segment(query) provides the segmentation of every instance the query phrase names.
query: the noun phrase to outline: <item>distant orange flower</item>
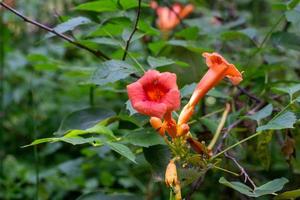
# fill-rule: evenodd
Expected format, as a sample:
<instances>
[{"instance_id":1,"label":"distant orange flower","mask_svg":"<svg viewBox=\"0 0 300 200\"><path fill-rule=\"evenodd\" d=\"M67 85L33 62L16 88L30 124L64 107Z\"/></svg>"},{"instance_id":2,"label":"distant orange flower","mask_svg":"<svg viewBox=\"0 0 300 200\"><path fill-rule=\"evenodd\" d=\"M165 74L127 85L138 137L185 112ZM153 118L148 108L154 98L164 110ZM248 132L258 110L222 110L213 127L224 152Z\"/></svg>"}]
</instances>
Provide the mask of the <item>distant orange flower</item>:
<instances>
[{"instance_id":1,"label":"distant orange flower","mask_svg":"<svg viewBox=\"0 0 300 200\"><path fill-rule=\"evenodd\" d=\"M235 85L239 84L242 80L242 75L233 64L231 64L224 59L220 54L216 53L202 53L203 57L206 58L206 63L209 68L207 72L200 81L195 89L189 102L183 109L179 117L178 121L178 125L186 124L192 115L194 111L195 106L206 93L221 81L224 77L228 77L233 84ZM179 135L182 133L178 133Z\"/></svg>"},{"instance_id":2,"label":"distant orange flower","mask_svg":"<svg viewBox=\"0 0 300 200\"><path fill-rule=\"evenodd\" d=\"M194 10L194 6L191 4L184 6L182 4L178 3L173 4L170 8L168 7L162 7L158 6L157 2L153 1L150 2L150 8L155 9L157 14L158 18L156 21L156 23L159 29L163 31L169 31L173 29L179 24L181 20L185 18Z\"/></svg>"}]
</instances>

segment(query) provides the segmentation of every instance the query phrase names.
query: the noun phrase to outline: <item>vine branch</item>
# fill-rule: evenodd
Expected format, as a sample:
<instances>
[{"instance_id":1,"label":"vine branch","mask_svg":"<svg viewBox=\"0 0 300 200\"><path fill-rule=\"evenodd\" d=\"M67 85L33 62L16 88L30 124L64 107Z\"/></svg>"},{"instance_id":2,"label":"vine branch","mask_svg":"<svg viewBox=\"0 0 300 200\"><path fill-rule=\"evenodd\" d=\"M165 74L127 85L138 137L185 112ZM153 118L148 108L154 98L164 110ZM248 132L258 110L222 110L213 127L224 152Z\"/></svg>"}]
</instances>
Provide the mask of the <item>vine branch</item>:
<instances>
[{"instance_id":1,"label":"vine branch","mask_svg":"<svg viewBox=\"0 0 300 200\"><path fill-rule=\"evenodd\" d=\"M141 0L138 0L138 5L137 14L135 22L134 27L126 43L125 50L122 58L123 62L126 58L130 44L131 40L132 40L133 36L138 29L137 28L140 17L141 9Z\"/></svg>"},{"instance_id":2,"label":"vine branch","mask_svg":"<svg viewBox=\"0 0 300 200\"><path fill-rule=\"evenodd\" d=\"M4 2L0 2L0 5L11 12L16 15L22 19L26 22L33 25L38 27L49 32L50 32L64 40L74 45L91 53L97 57L98 58L100 58L104 60L109 60L110 58L102 52L99 50L95 50L78 42L73 39L69 37L64 34L58 32L54 29L47 26L31 19L30 19L22 14L18 11L11 7L5 3Z\"/></svg>"}]
</instances>

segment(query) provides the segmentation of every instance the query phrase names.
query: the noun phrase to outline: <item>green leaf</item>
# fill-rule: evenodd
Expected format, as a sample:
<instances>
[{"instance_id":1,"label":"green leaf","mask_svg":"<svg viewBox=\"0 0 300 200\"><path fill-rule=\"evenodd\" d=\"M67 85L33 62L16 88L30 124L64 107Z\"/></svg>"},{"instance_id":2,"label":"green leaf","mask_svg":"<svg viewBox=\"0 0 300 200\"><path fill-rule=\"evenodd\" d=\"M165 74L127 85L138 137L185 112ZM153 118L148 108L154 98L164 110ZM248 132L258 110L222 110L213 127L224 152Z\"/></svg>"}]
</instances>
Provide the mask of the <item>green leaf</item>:
<instances>
[{"instance_id":1,"label":"green leaf","mask_svg":"<svg viewBox=\"0 0 300 200\"><path fill-rule=\"evenodd\" d=\"M69 20L54 27L54 30L59 33L64 33L68 31L74 30L77 27L81 25L91 23L91 20L85 17L78 17L70 19ZM50 33L46 34L45 38L49 38L55 36L53 33Z\"/></svg>"},{"instance_id":2,"label":"green leaf","mask_svg":"<svg viewBox=\"0 0 300 200\"><path fill-rule=\"evenodd\" d=\"M225 41L231 40L235 40L240 39L248 41L250 40L250 41L254 39L257 34L256 30L251 28L249 28L245 29L236 31L231 31L223 32L221 35L221 39Z\"/></svg>"},{"instance_id":3,"label":"green leaf","mask_svg":"<svg viewBox=\"0 0 300 200\"><path fill-rule=\"evenodd\" d=\"M100 122L106 119L116 115L114 112L106 109L95 107L90 107L92 108L87 108L73 112L65 117L61 123L61 124L58 130L55 134L56 135L62 135L71 130L85 130L93 127L99 123Z\"/></svg>"},{"instance_id":4,"label":"green leaf","mask_svg":"<svg viewBox=\"0 0 300 200\"><path fill-rule=\"evenodd\" d=\"M94 137L86 138L81 137L77 136L65 136L61 137L51 138L46 138L38 139L32 142L31 144L23 146L23 148L26 147L32 146L44 143L51 142L65 142L74 145L79 145L88 143L94 145L101 145L103 144L102 139Z\"/></svg>"},{"instance_id":5,"label":"green leaf","mask_svg":"<svg viewBox=\"0 0 300 200\"><path fill-rule=\"evenodd\" d=\"M158 36L160 35L160 31L157 29L151 26L148 22L141 19L142 20L139 20L138 26L138 30L145 33L146 35L151 36Z\"/></svg>"},{"instance_id":6,"label":"green leaf","mask_svg":"<svg viewBox=\"0 0 300 200\"><path fill-rule=\"evenodd\" d=\"M264 169L268 170L270 165L271 159L271 151L270 153L269 143L271 142L272 138L272 132L270 131L259 135L257 141L257 156L260 162L264 168Z\"/></svg>"},{"instance_id":7,"label":"green leaf","mask_svg":"<svg viewBox=\"0 0 300 200\"><path fill-rule=\"evenodd\" d=\"M156 55L159 54L160 51L166 46L166 42L162 40L158 41L150 43L149 43L148 47L152 53L152 54Z\"/></svg>"},{"instance_id":8,"label":"green leaf","mask_svg":"<svg viewBox=\"0 0 300 200\"><path fill-rule=\"evenodd\" d=\"M125 104L126 104L126 108L129 112L130 117L131 116L137 113L138 113L132 106L132 105L130 101L131 100L127 100Z\"/></svg>"},{"instance_id":9,"label":"green leaf","mask_svg":"<svg viewBox=\"0 0 300 200\"><path fill-rule=\"evenodd\" d=\"M41 139L37 139L33 141L33 142L28 145L22 146L22 148L23 148L36 145L49 142L54 142L58 139L54 138L43 138Z\"/></svg>"},{"instance_id":10,"label":"green leaf","mask_svg":"<svg viewBox=\"0 0 300 200\"><path fill-rule=\"evenodd\" d=\"M292 49L298 51L300 51L300 36L295 34L296 33L280 32L275 32L277 33L273 33L271 37L272 42L277 45L280 45L288 49Z\"/></svg>"},{"instance_id":11,"label":"green leaf","mask_svg":"<svg viewBox=\"0 0 300 200\"><path fill-rule=\"evenodd\" d=\"M150 55L147 59L148 64L152 67L150 68L154 68L170 65L175 64L175 60L174 62L172 59L170 59L163 57L157 57L159 58L155 57L157 58L151 56Z\"/></svg>"},{"instance_id":12,"label":"green leaf","mask_svg":"<svg viewBox=\"0 0 300 200\"><path fill-rule=\"evenodd\" d=\"M231 182L227 181L224 177L222 177L219 179L219 183L220 183L237 191L241 193L250 197L254 197L255 195L253 194L253 190L251 188L244 184L240 182Z\"/></svg>"},{"instance_id":13,"label":"green leaf","mask_svg":"<svg viewBox=\"0 0 300 200\"><path fill-rule=\"evenodd\" d=\"M124 10L125 10L138 7L138 0L119 0L119 2ZM141 5L141 7L148 7L148 4L142 2Z\"/></svg>"},{"instance_id":14,"label":"green leaf","mask_svg":"<svg viewBox=\"0 0 300 200\"><path fill-rule=\"evenodd\" d=\"M300 22L300 12L296 10L290 10L285 12L285 16L288 22L290 22L294 24L294 25L298 25Z\"/></svg>"},{"instance_id":15,"label":"green leaf","mask_svg":"<svg viewBox=\"0 0 300 200\"><path fill-rule=\"evenodd\" d=\"M183 29L178 32L176 32L175 36L177 37L181 37L187 40L196 40L198 37L199 31L198 27L190 27Z\"/></svg>"},{"instance_id":16,"label":"green leaf","mask_svg":"<svg viewBox=\"0 0 300 200\"><path fill-rule=\"evenodd\" d=\"M278 130L282 129L293 128L293 126L296 121L296 117L294 113L290 112L286 112L282 114L268 122L266 125L259 126L257 129L257 131L272 130Z\"/></svg>"},{"instance_id":17,"label":"green leaf","mask_svg":"<svg viewBox=\"0 0 300 200\"><path fill-rule=\"evenodd\" d=\"M300 189L296 189L298 190L293 190L282 193L278 195L273 199L275 200L284 200L291 199L295 199L299 197L300 197Z\"/></svg>"},{"instance_id":18,"label":"green leaf","mask_svg":"<svg viewBox=\"0 0 300 200\"><path fill-rule=\"evenodd\" d=\"M299 4L300 0L292 0L287 4L287 8L289 9L293 9Z\"/></svg>"},{"instance_id":19,"label":"green leaf","mask_svg":"<svg viewBox=\"0 0 300 200\"><path fill-rule=\"evenodd\" d=\"M291 101L293 99L293 95L297 92L300 91L300 84L294 84L296 85L292 85L284 87L276 87L272 89L285 93L289 94L290 98Z\"/></svg>"},{"instance_id":20,"label":"green leaf","mask_svg":"<svg viewBox=\"0 0 300 200\"><path fill-rule=\"evenodd\" d=\"M135 163L136 163L135 159L135 155L132 152L128 147L124 145L119 143L107 142L106 144L113 150L121 155L125 157L131 161Z\"/></svg>"},{"instance_id":21,"label":"green leaf","mask_svg":"<svg viewBox=\"0 0 300 200\"><path fill-rule=\"evenodd\" d=\"M79 10L88 11L99 12L109 12L118 10L117 3L111 0L99 0L97 1L89 2L81 4L74 9Z\"/></svg>"},{"instance_id":22,"label":"green leaf","mask_svg":"<svg viewBox=\"0 0 300 200\"><path fill-rule=\"evenodd\" d=\"M133 194L127 193L121 194L115 193L117 194L105 194L104 192L100 191L95 191L97 192L93 192L85 194L76 199L77 200L97 200L95 199L102 200L138 200L142 199L141 197L136 195L137 194Z\"/></svg>"},{"instance_id":23,"label":"green leaf","mask_svg":"<svg viewBox=\"0 0 300 200\"><path fill-rule=\"evenodd\" d=\"M115 60L111 60L101 63L99 66L92 76L91 78L91 82L98 85L104 85L108 83L112 83L126 78L131 74L137 72L133 66L123 61Z\"/></svg>"},{"instance_id":24,"label":"green leaf","mask_svg":"<svg viewBox=\"0 0 300 200\"><path fill-rule=\"evenodd\" d=\"M254 192L256 195L256 197L262 196L264 195L271 194L278 191L282 190L284 185L289 182L287 178L282 177L282 178L275 179L266 183L267 184L262 185L254 190Z\"/></svg>"},{"instance_id":25,"label":"green leaf","mask_svg":"<svg viewBox=\"0 0 300 200\"><path fill-rule=\"evenodd\" d=\"M65 137L72 137L87 134L93 133L103 135L105 135L112 139L116 139L116 138L113 133L110 129L104 126L99 123L92 127L84 130L72 130L68 131Z\"/></svg>"},{"instance_id":26,"label":"green leaf","mask_svg":"<svg viewBox=\"0 0 300 200\"><path fill-rule=\"evenodd\" d=\"M127 42L129 38L132 33L132 30L127 28L126 30L125 28L122 34L122 38L124 42ZM139 39L143 37L145 34L138 31L136 31L132 37L130 41L130 43L134 42L134 41Z\"/></svg>"},{"instance_id":27,"label":"green leaf","mask_svg":"<svg viewBox=\"0 0 300 200\"><path fill-rule=\"evenodd\" d=\"M136 146L147 147L160 144L164 144L164 141L160 135L151 128L151 129L136 130L129 133L123 138L125 143L126 142L132 144Z\"/></svg>"},{"instance_id":28,"label":"green leaf","mask_svg":"<svg viewBox=\"0 0 300 200\"><path fill-rule=\"evenodd\" d=\"M165 170L171 158L171 153L169 149L166 145L155 145L147 148L143 148L144 155L146 160L150 163L154 171L154 172L160 180L163 180Z\"/></svg>"},{"instance_id":29,"label":"green leaf","mask_svg":"<svg viewBox=\"0 0 300 200\"><path fill-rule=\"evenodd\" d=\"M229 187L241 193L250 197L259 197L265 195L272 194L278 191L282 190L283 186L289 181L285 178L279 178L271 181L265 184L255 188L254 190L246 185L240 182L231 182L227 181L224 177L221 177L218 182Z\"/></svg>"},{"instance_id":30,"label":"green leaf","mask_svg":"<svg viewBox=\"0 0 300 200\"><path fill-rule=\"evenodd\" d=\"M256 120L258 122L267 117L271 115L273 110L273 105L271 104L269 104L254 114L249 116L246 116L249 118L253 120Z\"/></svg>"},{"instance_id":31,"label":"green leaf","mask_svg":"<svg viewBox=\"0 0 300 200\"><path fill-rule=\"evenodd\" d=\"M100 25L96 30L90 33L89 36L93 37L104 36L110 36L108 37L114 36L121 35L126 28L130 27L132 23L128 18L124 17L119 17L117 18L113 18L108 21L104 24Z\"/></svg>"}]
</instances>

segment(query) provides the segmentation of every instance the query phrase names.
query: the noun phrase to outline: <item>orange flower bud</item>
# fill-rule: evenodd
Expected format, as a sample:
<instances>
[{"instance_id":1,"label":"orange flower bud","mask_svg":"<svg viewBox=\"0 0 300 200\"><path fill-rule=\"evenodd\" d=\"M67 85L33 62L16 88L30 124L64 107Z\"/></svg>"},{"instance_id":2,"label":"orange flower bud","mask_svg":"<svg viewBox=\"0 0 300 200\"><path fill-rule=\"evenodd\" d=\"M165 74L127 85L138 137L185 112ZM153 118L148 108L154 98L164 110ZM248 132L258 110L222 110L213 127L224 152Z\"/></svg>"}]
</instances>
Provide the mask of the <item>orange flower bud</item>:
<instances>
[{"instance_id":1,"label":"orange flower bud","mask_svg":"<svg viewBox=\"0 0 300 200\"><path fill-rule=\"evenodd\" d=\"M177 130L177 136L181 136L187 134L189 132L190 126L189 128L188 124L180 124L182 125L178 125Z\"/></svg>"},{"instance_id":2,"label":"orange flower bud","mask_svg":"<svg viewBox=\"0 0 300 200\"><path fill-rule=\"evenodd\" d=\"M165 134L165 129L162 122L160 118L155 117L151 117L150 119L150 123L153 128L162 136Z\"/></svg>"},{"instance_id":3,"label":"orange flower bud","mask_svg":"<svg viewBox=\"0 0 300 200\"><path fill-rule=\"evenodd\" d=\"M174 162L174 160L170 160L170 161L167 167L165 175L165 182L168 187L177 185L179 183L178 179L176 166Z\"/></svg>"}]
</instances>

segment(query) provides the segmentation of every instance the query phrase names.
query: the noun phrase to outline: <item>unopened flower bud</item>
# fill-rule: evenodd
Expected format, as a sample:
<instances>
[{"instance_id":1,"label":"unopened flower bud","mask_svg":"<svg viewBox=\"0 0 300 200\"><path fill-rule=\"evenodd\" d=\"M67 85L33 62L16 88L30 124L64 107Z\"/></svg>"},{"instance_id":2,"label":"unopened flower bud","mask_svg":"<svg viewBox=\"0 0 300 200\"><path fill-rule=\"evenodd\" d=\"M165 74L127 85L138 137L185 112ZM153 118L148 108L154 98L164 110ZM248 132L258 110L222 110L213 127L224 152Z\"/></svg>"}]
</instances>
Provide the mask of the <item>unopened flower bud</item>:
<instances>
[{"instance_id":1,"label":"unopened flower bud","mask_svg":"<svg viewBox=\"0 0 300 200\"><path fill-rule=\"evenodd\" d=\"M182 124L178 126L177 129L177 136L182 136L188 133L190 129L191 128L187 125L189 124Z\"/></svg>"},{"instance_id":2,"label":"unopened flower bud","mask_svg":"<svg viewBox=\"0 0 300 200\"><path fill-rule=\"evenodd\" d=\"M151 117L150 119L150 123L153 128L162 136L164 135L165 131L165 129L162 122L160 118L155 117Z\"/></svg>"},{"instance_id":3,"label":"unopened flower bud","mask_svg":"<svg viewBox=\"0 0 300 200\"><path fill-rule=\"evenodd\" d=\"M170 160L170 161L167 167L165 175L165 182L168 187L177 185L179 181L178 180L176 165L175 166L174 160Z\"/></svg>"}]
</instances>

